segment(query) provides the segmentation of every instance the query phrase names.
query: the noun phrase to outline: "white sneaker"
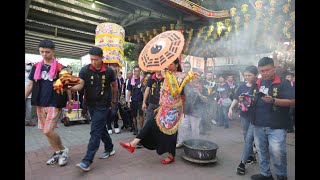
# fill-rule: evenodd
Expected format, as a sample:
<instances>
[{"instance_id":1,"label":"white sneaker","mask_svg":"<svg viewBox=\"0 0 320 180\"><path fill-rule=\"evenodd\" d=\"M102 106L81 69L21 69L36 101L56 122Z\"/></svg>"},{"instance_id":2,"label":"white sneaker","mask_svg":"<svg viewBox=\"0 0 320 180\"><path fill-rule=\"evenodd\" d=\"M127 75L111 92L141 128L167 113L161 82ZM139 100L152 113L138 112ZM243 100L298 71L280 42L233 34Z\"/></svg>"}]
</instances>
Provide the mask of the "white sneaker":
<instances>
[{"instance_id":1,"label":"white sneaker","mask_svg":"<svg viewBox=\"0 0 320 180\"><path fill-rule=\"evenodd\" d=\"M61 167L62 166L66 164L68 159L68 154L69 150L66 146L64 150L63 149L61 154L60 154L58 163Z\"/></svg>"},{"instance_id":2,"label":"white sneaker","mask_svg":"<svg viewBox=\"0 0 320 180\"><path fill-rule=\"evenodd\" d=\"M120 133L120 129L119 128L115 128L115 132L116 134Z\"/></svg>"},{"instance_id":3,"label":"white sneaker","mask_svg":"<svg viewBox=\"0 0 320 180\"><path fill-rule=\"evenodd\" d=\"M215 120L210 121L215 125L217 124Z\"/></svg>"},{"instance_id":4,"label":"white sneaker","mask_svg":"<svg viewBox=\"0 0 320 180\"><path fill-rule=\"evenodd\" d=\"M108 130L108 134L111 135L112 134L112 130Z\"/></svg>"}]
</instances>

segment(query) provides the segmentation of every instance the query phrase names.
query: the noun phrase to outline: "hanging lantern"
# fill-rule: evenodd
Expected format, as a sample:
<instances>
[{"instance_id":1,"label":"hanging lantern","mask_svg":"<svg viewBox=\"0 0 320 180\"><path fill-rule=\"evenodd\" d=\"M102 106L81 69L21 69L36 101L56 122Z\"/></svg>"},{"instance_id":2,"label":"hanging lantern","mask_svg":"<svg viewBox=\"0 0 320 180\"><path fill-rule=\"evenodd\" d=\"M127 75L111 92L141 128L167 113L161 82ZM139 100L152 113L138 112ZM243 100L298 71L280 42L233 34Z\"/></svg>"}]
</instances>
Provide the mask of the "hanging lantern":
<instances>
[{"instance_id":1,"label":"hanging lantern","mask_svg":"<svg viewBox=\"0 0 320 180\"><path fill-rule=\"evenodd\" d=\"M292 33L288 32L287 31L286 36L288 39L291 39L291 34Z\"/></svg>"},{"instance_id":2,"label":"hanging lantern","mask_svg":"<svg viewBox=\"0 0 320 180\"><path fill-rule=\"evenodd\" d=\"M236 12L236 8L234 7L233 6L230 10L230 14L233 18L235 16Z\"/></svg>"},{"instance_id":3,"label":"hanging lantern","mask_svg":"<svg viewBox=\"0 0 320 180\"><path fill-rule=\"evenodd\" d=\"M166 30L166 26L163 25L162 28L162 32L165 32Z\"/></svg>"},{"instance_id":4,"label":"hanging lantern","mask_svg":"<svg viewBox=\"0 0 320 180\"><path fill-rule=\"evenodd\" d=\"M146 37L143 37L143 41L146 45L148 41Z\"/></svg>"},{"instance_id":5,"label":"hanging lantern","mask_svg":"<svg viewBox=\"0 0 320 180\"><path fill-rule=\"evenodd\" d=\"M240 22L240 16L236 16L234 21L235 21L236 24L239 24Z\"/></svg>"},{"instance_id":6,"label":"hanging lantern","mask_svg":"<svg viewBox=\"0 0 320 180\"><path fill-rule=\"evenodd\" d=\"M270 0L269 2L272 7L274 7L276 3L276 0Z\"/></svg>"},{"instance_id":7,"label":"hanging lantern","mask_svg":"<svg viewBox=\"0 0 320 180\"><path fill-rule=\"evenodd\" d=\"M295 11L294 11L290 13L290 20L293 22L295 22Z\"/></svg>"},{"instance_id":8,"label":"hanging lantern","mask_svg":"<svg viewBox=\"0 0 320 180\"><path fill-rule=\"evenodd\" d=\"M200 37L202 33L204 28L200 28L197 34L197 38L201 38Z\"/></svg>"},{"instance_id":9,"label":"hanging lantern","mask_svg":"<svg viewBox=\"0 0 320 180\"><path fill-rule=\"evenodd\" d=\"M286 34L288 32L288 28L287 27L283 27L282 32L283 30L283 34Z\"/></svg>"},{"instance_id":10,"label":"hanging lantern","mask_svg":"<svg viewBox=\"0 0 320 180\"><path fill-rule=\"evenodd\" d=\"M150 35L150 31L148 29L146 32L146 36L149 36Z\"/></svg>"},{"instance_id":11,"label":"hanging lantern","mask_svg":"<svg viewBox=\"0 0 320 180\"><path fill-rule=\"evenodd\" d=\"M134 35L134 40L137 40L137 35Z\"/></svg>"},{"instance_id":12,"label":"hanging lantern","mask_svg":"<svg viewBox=\"0 0 320 180\"><path fill-rule=\"evenodd\" d=\"M157 29L153 29L153 35L156 36L158 34Z\"/></svg>"},{"instance_id":13,"label":"hanging lantern","mask_svg":"<svg viewBox=\"0 0 320 180\"><path fill-rule=\"evenodd\" d=\"M229 26L230 24L230 19L228 18L229 19L225 19L225 26Z\"/></svg>"},{"instance_id":14,"label":"hanging lantern","mask_svg":"<svg viewBox=\"0 0 320 180\"><path fill-rule=\"evenodd\" d=\"M215 24L217 24L217 28L221 28L223 25L224 24L220 21Z\"/></svg>"},{"instance_id":15,"label":"hanging lantern","mask_svg":"<svg viewBox=\"0 0 320 180\"><path fill-rule=\"evenodd\" d=\"M149 40L150 40L154 37L152 35L149 35Z\"/></svg>"},{"instance_id":16,"label":"hanging lantern","mask_svg":"<svg viewBox=\"0 0 320 180\"><path fill-rule=\"evenodd\" d=\"M241 11L244 15L248 10L248 4L245 4L241 5Z\"/></svg>"},{"instance_id":17,"label":"hanging lantern","mask_svg":"<svg viewBox=\"0 0 320 180\"><path fill-rule=\"evenodd\" d=\"M212 24L211 27L210 25L207 33L207 37L211 36L212 30L213 32L214 26Z\"/></svg>"},{"instance_id":18,"label":"hanging lantern","mask_svg":"<svg viewBox=\"0 0 320 180\"><path fill-rule=\"evenodd\" d=\"M170 30L174 30L175 28L175 24L170 24Z\"/></svg>"},{"instance_id":19,"label":"hanging lantern","mask_svg":"<svg viewBox=\"0 0 320 180\"><path fill-rule=\"evenodd\" d=\"M255 3L256 10L260 10L259 11L262 9L263 1L261 0L257 0Z\"/></svg>"},{"instance_id":20,"label":"hanging lantern","mask_svg":"<svg viewBox=\"0 0 320 180\"><path fill-rule=\"evenodd\" d=\"M214 40L218 39L218 34L216 33L215 32L213 36Z\"/></svg>"},{"instance_id":21,"label":"hanging lantern","mask_svg":"<svg viewBox=\"0 0 320 180\"><path fill-rule=\"evenodd\" d=\"M222 34L222 29L223 28L219 27L217 28L217 32L220 38L221 32Z\"/></svg>"},{"instance_id":22,"label":"hanging lantern","mask_svg":"<svg viewBox=\"0 0 320 180\"><path fill-rule=\"evenodd\" d=\"M141 38L143 38L143 33L140 33L139 36Z\"/></svg>"},{"instance_id":23,"label":"hanging lantern","mask_svg":"<svg viewBox=\"0 0 320 180\"><path fill-rule=\"evenodd\" d=\"M275 8L273 7L272 7L268 10L269 16L273 17L271 16L273 16L275 12Z\"/></svg>"},{"instance_id":24,"label":"hanging lantern","mask_svg":"<svg viewBox=\"0 0 320 180\"><path fill-rule=\"evenodd\" d=\"M282 7L283 12L286 14L289 12L290 5L288 4L284 4Z\"/></svg>"},{"instance_id":25,"label":"hanging lantern","mask_svg":"<svg viewBox=\"0 0 320 180\"><path fill-rule=\"evenodd\" d=\"M212 25L209 26L209 31L212 31L210 32L214 31L214 26Z\"/></svg>"}]
</instances>

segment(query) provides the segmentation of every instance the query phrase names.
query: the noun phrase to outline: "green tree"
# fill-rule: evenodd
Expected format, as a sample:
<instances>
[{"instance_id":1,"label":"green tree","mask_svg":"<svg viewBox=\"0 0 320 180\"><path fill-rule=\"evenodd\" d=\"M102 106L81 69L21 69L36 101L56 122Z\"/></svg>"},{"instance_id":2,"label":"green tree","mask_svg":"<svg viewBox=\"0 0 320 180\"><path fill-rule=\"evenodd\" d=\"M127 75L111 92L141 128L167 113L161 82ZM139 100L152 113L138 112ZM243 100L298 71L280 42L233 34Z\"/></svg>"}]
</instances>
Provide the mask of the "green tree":
<instances>
[{"instance_id":1,"label":"green tree","mask_svg":"<svg viewBox=\"0 0 320 180\"><path fill-rule=\"evenodd\" d=\"M74 74L75 73L79 73L81 68L80 64L81 66L81 64L80 60L76 60L74 61L69 65L71 68Z\"/></svg>"}]
</instances>

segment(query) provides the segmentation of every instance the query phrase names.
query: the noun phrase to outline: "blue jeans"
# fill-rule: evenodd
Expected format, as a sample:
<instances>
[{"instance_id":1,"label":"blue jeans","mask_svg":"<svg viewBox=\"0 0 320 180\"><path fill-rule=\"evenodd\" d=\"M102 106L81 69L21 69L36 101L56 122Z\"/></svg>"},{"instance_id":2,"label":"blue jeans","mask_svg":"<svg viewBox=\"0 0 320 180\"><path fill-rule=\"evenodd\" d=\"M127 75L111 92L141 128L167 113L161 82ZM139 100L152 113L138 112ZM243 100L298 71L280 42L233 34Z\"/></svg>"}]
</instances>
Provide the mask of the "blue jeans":
<instances>
[{"instance_id":1,"label":"blue jeans","mask_svg":"<svg viewBox=\"0 0 320 180\"><path fill-rule=\"evenodd\" d=\"M253 149L254 135L254 127L250 122L248 118L240 116L240 120L242 125L244 138L244 143L243 150L242 154L241 161L246 162L246 160L248 160L249 155L253 153Z\"/></svg>"},{"instance_id":2,"label":"blue jeans","mask_svg":"<svg viewBox=\"0 0 320 180\"><path fill-rule=\"evenodd\" d=\"M222 106L220 107L222 112L221 117L221 121L224 125L225 128L229 128L229 120L228 113L229 107L226 107Z\"/></svg>"},{"instance_id":3,"label":"blue jeans","mask_svg":"<svg viewBox=\"0 0 320 180\"><path fill-rule=\"evenodd\" d=\"M105 107L88 107L89 112L91 116L91 128L90 135L91 135L87 149L87 152L82 162L86 164L86 165L90 165L93 161L93 159L100 145L100 141L101 139L104 144L105 151L110 152L114 149L113 148L112 140L107 132L106 124L110 111L110 109Z\"/></svg>"},{"instance_id":4,"label":"blue jeans","mask_svg":"<svg viewBox=\"0 0 320 180\"><path fill-rule=\"evenodd\" d=\"M286 139L287 133L285 129L272 129L268 127L254 126L254 138L256 147L259 157L259 159L260 173L265 176L271 176L270 167L270 157L272 158L276 176L287 176L287 160L286 143Z\"/></svg>"}]
</instances>

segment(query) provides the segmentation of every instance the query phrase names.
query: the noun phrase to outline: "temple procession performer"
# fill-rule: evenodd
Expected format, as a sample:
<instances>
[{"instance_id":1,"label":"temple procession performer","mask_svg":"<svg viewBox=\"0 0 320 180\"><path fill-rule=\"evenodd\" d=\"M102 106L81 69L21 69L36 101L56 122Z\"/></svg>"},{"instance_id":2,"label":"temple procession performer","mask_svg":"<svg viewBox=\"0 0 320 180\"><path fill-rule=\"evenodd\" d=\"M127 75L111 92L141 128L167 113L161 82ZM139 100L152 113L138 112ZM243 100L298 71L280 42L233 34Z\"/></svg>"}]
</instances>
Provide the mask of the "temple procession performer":
<instances>
[{"instance_id":1,"label":"temple procession performer","mask_svg":"<svg viewBox=\"0 0 320 180\"><path fill-rule=\"evenodd\" d=\"M177 137L177 131L181 121L183 113L183 88L193 77L194 79L194 74L190 72L185 78L178 77L182 70L178 57L174 62L169 65L165 73L165 78L163 86L161 89L159 106L158 112L154 120L147 121L144 127L139 133L134 140L129 143L120 142L120 146L121 145L128 150L133 153L136 147L139 142L146 148L150 150L156 150L157 154L161 155L167 152L169 156L161 161L162 164L169 164L175 161L175 156Z\"/></svg>"},{"instance_id":2,"label":"temple procession performer","mask_svg":"<svg viewBox=\"0 0 320 180\"><path fill-rule=\"evenodd\" d=\"M104 145L104 152L98 157L101 159L105 159L110 156L115 154L114 146L111 138L107 131L106 125L109 114L116 104L116 99L118 90L117 85L115 72L109 67L103 63L103 50L99 47L93 46L89 51L91 63L83 67L80 71L79 76L81 80L79 85L76 85L70 88L73 91L79 91L84 88L85 97L85 101L87 105L88 110L91 117L91 122L90 137L85 157L76 166L85 171L90 171L90 165L93 163L94 157L100 146L100 141L103 141Z\"/></svg>"}]
</instances>

